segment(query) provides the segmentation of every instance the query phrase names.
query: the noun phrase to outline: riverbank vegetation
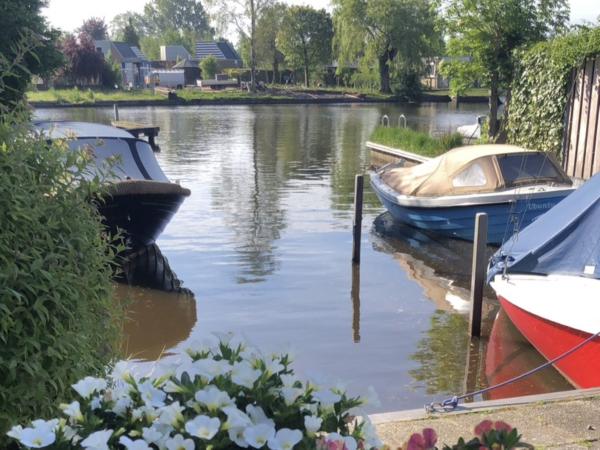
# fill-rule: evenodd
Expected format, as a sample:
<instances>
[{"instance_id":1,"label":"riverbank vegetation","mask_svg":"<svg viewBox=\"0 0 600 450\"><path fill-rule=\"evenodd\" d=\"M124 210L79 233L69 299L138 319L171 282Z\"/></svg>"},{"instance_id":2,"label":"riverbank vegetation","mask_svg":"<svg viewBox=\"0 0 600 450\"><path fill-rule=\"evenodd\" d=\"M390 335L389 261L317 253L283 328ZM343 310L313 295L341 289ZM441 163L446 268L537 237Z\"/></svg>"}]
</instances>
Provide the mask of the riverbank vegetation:
<instances>
[{"instance_id":1,"label":"riverbank vegetation","mask_svg":"<svg viewBox=\"0 0 600 450\"><path fill-rule=\"evenodd\" d=\"M515 77L512 87L512 94L506 129L509 142L529 148L535 148L551 152L560 158L565 124L564 116L571 86L572 73L582 65L587 57L600 55L600 28L580 30L536 45L519 53Z\"/></svg>"},{"instance_id":2,"label":"riverbank vegetation","mask_svg":"<svg viewBox=\"0 0 600 450\"><path fill-rule=\"evenodd\" d=\"M29 113L14 91L14 80L27 67L23 63L32 53L28 42L18 41L14 48L13 59L0 58L0 155L0 311L0 443L0 447L5 448L7 428L16 420L24 420L51 411L79 377L92 373L100 373L115 354L120 335L122 310L112 299L113 262L119 247L106 233L92 199L99 198L103 191L102 183L97 177L89 181L87 174L90 157L87 153L70 151L66 142L49 142L31 131Z\"/></svg>"},{"instance_id":3,"label":"riverbank vegetation","mask_svg":"<svg viewBox=\"0 0 600 450\"><path fill-rule=\"evenodd\" d=\"M462 145L462 137L459 133L445 134L438 137L433 137L426 133L407 128L379 126L374 131L370 138L370 140L376 143L430 157L435 157L451 149Z\"/></svg>"}]
</instances>

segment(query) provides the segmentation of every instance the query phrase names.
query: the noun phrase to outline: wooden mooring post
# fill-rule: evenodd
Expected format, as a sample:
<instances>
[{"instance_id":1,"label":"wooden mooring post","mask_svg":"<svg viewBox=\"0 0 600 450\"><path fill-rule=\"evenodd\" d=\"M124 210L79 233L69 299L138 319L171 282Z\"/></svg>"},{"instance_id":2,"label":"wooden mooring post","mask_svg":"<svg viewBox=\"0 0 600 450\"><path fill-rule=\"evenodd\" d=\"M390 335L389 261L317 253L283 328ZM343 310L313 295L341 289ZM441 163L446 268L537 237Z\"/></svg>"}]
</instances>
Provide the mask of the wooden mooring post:
<instances>
[{"instance_id":1,"label":"wooden mooring post","mask_svg":"<svg viewBox=\"0 0 600 450\"><path fill-rule=\"evenodd\" d=\"M364 176L357 174L355 178L354 205L353 234L353 251L352 262L356 264L360 263L361 232L362 224L363 196L364 180Z\"/></svg>"},{"instance_id":2,"label":"wooden mooring post","mask_svg":"<svg viewBox=\"0 0 600 450\"><path fill-rule=\"evenodd\" d=\"M481 333L482 307L485 272L487 266L486 261L486 252L488 228L488 217L486 213L477 213L475 219L475 229L473 249L471 286L471 308L469 330L471 337L480 337Z\"/></svg>"},{"instance_id":3,"label":"wooden mooring post","mask_svg":"<svg viewBox=\"0 0 600 450\"><path fill-rule=\"evenodd\" d=\"M119 121L119 111L118 106L116 103L113 105L114 113L114 121Z\"/></svg>"}]
</instances>

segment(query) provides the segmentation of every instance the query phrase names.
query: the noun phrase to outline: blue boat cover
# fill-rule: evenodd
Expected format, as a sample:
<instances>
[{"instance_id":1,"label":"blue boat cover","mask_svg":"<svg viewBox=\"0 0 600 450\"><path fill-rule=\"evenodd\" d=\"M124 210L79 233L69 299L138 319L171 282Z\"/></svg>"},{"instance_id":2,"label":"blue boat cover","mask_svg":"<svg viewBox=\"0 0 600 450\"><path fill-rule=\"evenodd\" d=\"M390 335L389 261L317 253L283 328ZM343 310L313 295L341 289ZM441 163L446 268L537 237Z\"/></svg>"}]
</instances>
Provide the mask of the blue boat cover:
<instances>
[{"instance_id":1,"label":"blue boat cover","mask_svg":"<svg viewBox=\"0 0 600 450\"><path fill-rule=\"evenodd\" d=\"M559 274L579 275L589 277L600 278L600 174L597 174L575 191L531 224L510 238L491 258L488 273L488 283L495 275L506 271L510 273Z\"/></svg>"}]
</instances>

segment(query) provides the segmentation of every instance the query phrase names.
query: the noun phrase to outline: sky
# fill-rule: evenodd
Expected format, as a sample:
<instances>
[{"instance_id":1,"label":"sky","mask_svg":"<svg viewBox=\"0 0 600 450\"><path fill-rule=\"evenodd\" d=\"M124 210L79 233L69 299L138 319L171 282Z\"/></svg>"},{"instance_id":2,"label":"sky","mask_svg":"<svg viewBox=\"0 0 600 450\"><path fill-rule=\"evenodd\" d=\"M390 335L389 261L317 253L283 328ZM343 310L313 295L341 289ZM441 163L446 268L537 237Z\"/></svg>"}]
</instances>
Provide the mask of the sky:
<instances>
[{"instance_id":1,"label":"sky","mask_svg":"<svg viewBox=\"0 0 600 450\"><path fill-rule=\"evenodd\" d=\"M52 26L68 31L72 31L80 26L83 21L90 17L103 17L108 24L115 15L128 11L134 11L141 12L148 0L49 0L49 6L43 11ZM600 0L569 0L571 8L571 23L580 23L588 21L595 22L600 14ZM329 8L329 0L283 0L289 4L306 4L318 8Z\"/></svg>"}]
</instances>

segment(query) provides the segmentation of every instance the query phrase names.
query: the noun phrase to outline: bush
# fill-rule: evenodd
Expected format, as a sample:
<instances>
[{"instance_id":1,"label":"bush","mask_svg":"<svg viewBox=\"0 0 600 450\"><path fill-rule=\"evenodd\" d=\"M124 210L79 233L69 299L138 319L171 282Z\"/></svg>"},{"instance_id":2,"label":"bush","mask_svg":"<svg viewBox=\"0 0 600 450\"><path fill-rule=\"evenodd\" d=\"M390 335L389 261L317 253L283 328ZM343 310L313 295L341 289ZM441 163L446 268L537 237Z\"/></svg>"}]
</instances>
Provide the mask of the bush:
<instances>
[{"instance_id":1,"label":"bush","mask_svg":"<svg viewBox=\"0 0 600 450\"><path fill-rule=\"evenodd\" d=\"M422 93L421 77L419 73L413 70L401 70L394 84L394 94L400 99L408 101L414 101L418 100Z\"/></svg>"},{"instance_id":2,"label":"bush","mask_svg":"<svg viewBox=\"0 0 600 450\"><path fill-rule=\"evenodd\" d=\"M34 136L27 128L27 117L18 113L0 116L0 258L0 446L10 423L48 413L72 383L84 374L99 372L112 357L113 346L119 335L120 325L116 303L112 302L111 263L115 250L104 235L99 215L89 199L100 187L98 180L86 182L82 174L90 156L69 151L64 143L49 144L44 138Z\"/></svg>"},{"instance_id":3,"label":"bush","mask_svg":"<svg viewBox=\"0 0 600 450\"><path fill-rule=\"evenodd\" d=\"M437 156L451 149L462 145L462 137L459 133L455 133L443 135L438 138L432 137L428 134L407 128L399 128L378 126L371 135L370 140L377 143L416 153L420 155L432 157Z\"/></svg>"},{"instance_id":4,"label":"bush","mask_svg":"<svg viewBox=\"0 0 600 450\"><path fill-rule=\"evenodd\" d=\"M218 70L218 64L216 58L213 56L209 56L205 58L200 62L200 66L202 73L202 78L206 80L214 79L216 74Z\"/></svg>"},{"instance_id":5,"label":"bush","mask_svg":"<svg viewBox=\"0 0 600 450\"><path fill-rule=\"evenodd\" d=\"M600 28L586 29L556 38L550 41L537 44L531 48L517 53L517 61L508 112L507 131L509 142L521 146L551 152L560 159L561 155L564 126L564 117L572 71L582 65L586 57L600 54Z\"/></svg>"},{"instance_id":6,"label":"bush","mask_svg":"<svg viewBox=\"0 0 600 450\"><path fill-rule=\"evenodd\" d=\"M295 377L288 355L265 355L228 334L219 341L193 344L182 353L159 361L148 376L140 376L128 371L127 363L119 363L108 379L87 377L73 386L78 395L71 403L62 405L64 418L34 421L29 428L14 426L9 435L30 448L37 438L37 446L51 449L92 448L121 448L150 450L156 448L214 449L263 448L272 450L297 449L329 449L366 450L383 447L367 417L357 422L351 412L364 401L350 397L341 389L324 387Z\"/></svg>"}]
</instances>

